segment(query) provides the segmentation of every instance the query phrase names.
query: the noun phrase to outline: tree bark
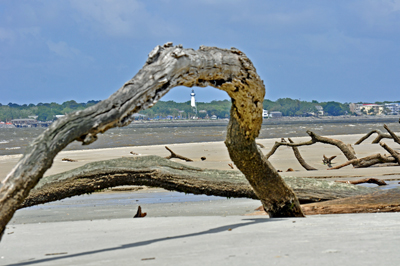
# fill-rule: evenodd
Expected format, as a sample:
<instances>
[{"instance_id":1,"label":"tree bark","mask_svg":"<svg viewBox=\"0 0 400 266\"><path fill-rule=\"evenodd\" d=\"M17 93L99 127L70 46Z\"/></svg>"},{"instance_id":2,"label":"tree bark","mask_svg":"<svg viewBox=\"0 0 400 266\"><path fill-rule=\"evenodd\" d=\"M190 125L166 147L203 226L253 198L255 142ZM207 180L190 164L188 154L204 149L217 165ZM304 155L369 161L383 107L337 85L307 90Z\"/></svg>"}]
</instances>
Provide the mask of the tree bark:
<instances>
[{"instance_id":1,"label":"tree bark","mask_svg":"<svg viewBox=\"0 0 400 266\"><path fill-rule=\"evenodd\" d=\"M229 50L202 46L196 51L192 49L183 49L181 45L175 46L168 42L163 46L158 46L151 51L145 65L135 76L107 99L87 109L69 114L55 122L30 145L21 159L13 169L1 183L0 192L0 231L2 235L7 224L21 203L51 165L55 156L70 143L75 140L81 141L85 146L95 141L98 133L103 133L111 128L128 125L132 120L132 114L152 106L171 89L176 86L199 87L211 86L226 91L232 99L231 117L229 123L226 143L232 160L245 175L254 189L267 211L272 217L291 216L303 216L299 203L294 193L283 181L271 164L264 158L256 146L254 139L258 136L262 121L262 105L265 93L265 88L252 63L242 52L234 48Z\"/></svg>"}]
</instances>

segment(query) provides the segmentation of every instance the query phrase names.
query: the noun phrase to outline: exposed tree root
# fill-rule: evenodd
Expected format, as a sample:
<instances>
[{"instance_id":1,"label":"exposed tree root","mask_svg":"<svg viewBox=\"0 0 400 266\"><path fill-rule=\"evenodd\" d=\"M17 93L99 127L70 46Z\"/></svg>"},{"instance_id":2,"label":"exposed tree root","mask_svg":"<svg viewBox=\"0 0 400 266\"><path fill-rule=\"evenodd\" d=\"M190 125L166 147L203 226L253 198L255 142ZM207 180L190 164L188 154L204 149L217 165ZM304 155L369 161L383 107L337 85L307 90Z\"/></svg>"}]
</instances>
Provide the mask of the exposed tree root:
<instances>
[{"instance_id":1,"label":"exposed tree root","mask_svg":"<svg viewBox=\"0 0 400 266\"><path fill-rule=\"evenodd\" d=\"M187 161L188 162L192 162L193 160L191 159L178 154L177 154L171 150L171 149L166 146L165 147L171 154L168 156L164 158L168 159L175 158Z\"/></svg>"}]
</instances>

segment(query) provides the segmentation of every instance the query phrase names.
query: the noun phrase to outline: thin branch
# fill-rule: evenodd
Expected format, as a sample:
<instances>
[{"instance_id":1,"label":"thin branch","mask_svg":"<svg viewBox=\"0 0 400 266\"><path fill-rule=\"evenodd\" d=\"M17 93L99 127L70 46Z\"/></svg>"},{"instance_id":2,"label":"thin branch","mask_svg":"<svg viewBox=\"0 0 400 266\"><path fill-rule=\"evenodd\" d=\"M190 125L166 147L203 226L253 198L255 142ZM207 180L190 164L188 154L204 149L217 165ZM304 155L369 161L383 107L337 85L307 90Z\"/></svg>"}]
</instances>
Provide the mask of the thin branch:
<instances>
[{"instance_id":1,"label":"thin branch","mask_svg":"<svg viewBox=\"0 0 400 266\"><path fill-rule=\"evenodd\" d=\"M306 163L306 162L301 155L299 150L296 146L292 146L292 149L296 158L301 165L308 171L314 170L318 170L317 169L313 167ZM293 144L294 142L289 138L288 137L289 142Z\"/></svg>"},{"instance_id":2,"label":"thin branch","mask_svg":"<svg viewBox=\"0 0 400 266\"><path fill-rule=\"evenodd\" d=\"M171 150L171 149L166 146L165 147L171 154L168 156L164 158L168 159L175 158L187 161L188 162L192 162L193 160L191 159L178 154L177 154Z\"/></svg>"},{"instance_id":3,"label":"thin branch","mask_svg":"<svg viewBox=\"0 0 400 266\"><path fill-rule=\"evenodd\" d=\"M384 128L388 131L391 136L396 143L400 144L400 138L391 130L390 129L386 124L384 124Z\"/></svg>"},{"instance_id":4,"label":"thin branch","mask_svg":"<svg viewBox=\"0 0 400 266\"><path fill-rule=\"evenodd\" d=\"M394 157L399 165L400 165L400 154L391 148L385 143L384 142L380 142L379 144Z\"/></svg>"}]
</instances>

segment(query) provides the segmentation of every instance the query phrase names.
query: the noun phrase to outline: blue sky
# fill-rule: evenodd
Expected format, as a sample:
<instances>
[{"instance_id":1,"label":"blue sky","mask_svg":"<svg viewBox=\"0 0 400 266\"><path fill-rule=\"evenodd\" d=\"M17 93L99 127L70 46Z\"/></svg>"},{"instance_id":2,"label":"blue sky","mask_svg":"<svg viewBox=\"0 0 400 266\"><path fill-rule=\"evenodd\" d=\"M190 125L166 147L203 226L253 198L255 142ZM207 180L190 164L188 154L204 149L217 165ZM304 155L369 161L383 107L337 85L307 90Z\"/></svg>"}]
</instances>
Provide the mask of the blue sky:
<instances>
[{"instance_id":1,"label":"blue sky","mask_svg":"<svg viewBox=\"0 0 400 266\"><path fill-rule=\"evenodd\" d=\"M238 47L252 60L267 89L266 98L274 100L287 97L304 100L351 102L400 101L400 0L306 0L300 1L252 0L209 0L183 1L161 0L157 1L123 0L106 1L98 0L28 0L0 0L0 103L36 104L40 102L62 102L73 99L79 102L105 99L136 74L143 65L149 52L157 45L170 41L188 48L198 49L199 45L216 46L223 48ZM227 93L211 88L195 88L197 101L206 101L228 99ZM189 101L191 88L175 88L161 100Z\"/></svg>"}]
</instances>

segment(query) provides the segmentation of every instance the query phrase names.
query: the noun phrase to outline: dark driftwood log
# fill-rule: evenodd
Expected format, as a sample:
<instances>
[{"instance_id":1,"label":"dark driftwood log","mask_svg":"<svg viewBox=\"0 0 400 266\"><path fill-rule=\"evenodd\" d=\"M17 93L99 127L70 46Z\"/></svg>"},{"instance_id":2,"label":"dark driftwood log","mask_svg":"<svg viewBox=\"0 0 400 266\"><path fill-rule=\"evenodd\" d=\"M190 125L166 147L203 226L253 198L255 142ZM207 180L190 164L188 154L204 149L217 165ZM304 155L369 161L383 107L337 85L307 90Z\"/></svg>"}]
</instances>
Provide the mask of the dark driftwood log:
<instances>
[{"instance_id":1,"label":"dark driftwood log","mask_svg":"<svg viewBox=\"0 0 400 266\"><path fill-rule=\"evenodd\" d=\"M292 190L287 186L274 168L264 157L256 146L255 139L258 135L262 124L262 105L265 94L265 88L252 63L242 52L234 48L229 50L202 46L199 50L183 49L181 45L174 46L170 42L162 46L158 46L151 51L145 65L135 76L107 99L86 109L69 114L56 121L27 148L26 152L14 168L1 183L0 192L0 236L4 231L5 227L19 206L42 177L46 170L51 167L54 157L72 141L77 140L87 145L95 141L98 133L103 133L113 127L128 125L133 119L132 114L152 106L171 89L176 86L199 87L211 86L226 91L232 100L231 114L227 134L226 145L232 160L243 173L254 188L256 194L271 217L303 216L298 200Z\"/></svg>"},{"instance_id":2,"label":"dark driftwood log","mask_svg":"<svg viewBox=\"0 0 400 266\"><path fill-rule=\"evenodd\" d=\"M177 154L171 150L171 149L166 146L165 147L171 154L165 158L168 159L175 158L183 160L188 162L192 162L193 160L191 159L178 154Z\"/></svg>"},{"instance_id":3,"label":"dark driftwood log","mask_svg":"<svg viewBox=\"0 0 400 266\"><path fill-rule=\"evenodd\" d=\"M317 169L313 167L306 163L306 162L301 155L299 149L297 147L293 146L292 145L292 149L296 158L301 165L308 171L314 170L318 170ZM290 143L294 143L289 137L288 139ZM286 142L285 140L284 142Z\"/></svg>"},{"instance_id":4,"label":"dark driftwood log","mask_svg":"<svg viewBox=\"0 0 400 266\"><path fill-rule=\"evenodd\" d=\"M58 200L82 194L89 193L116 186L127 185L144 185L163 188L180 192L229 197L243 197L257 199L256 195L243 174L238 171L228 171L203 169L174 162L158 156L142 156L138 157L127 157L90 163L78 168L62 173L42 178L37 185L30 193L21 206L21 208ZM364 194L372 192L376 189L337 183L324 179L284 177L285 182L294 190L301 203L316 202Z\"/></svg>"},{"instance_id":5,"label":"dark driftwood log","mask_svg":"<svg viewBox=\"0 0 400 266\"><path fill-rule=\"evenodd\" d=\"M365 179L353 180L352 181L336 180L335 182L351 184L355 185L357 184L368 183L377 184L379 186L383 186L388 184L383 180L374 178L363 178Z\"/></svg>"},{"instance_id":6,"label":"dark driftwood log","mask_svg":"<svg viewBox=\"0 0 400 266\"><path fill-rule=\"evenodd\" d=\"M366 213L389 212L400 212L400 188L395 188L393 189L376 191L376 192L369 194L334 200L318 203L314 203L303 205L302 206L303 211L306 215L323 214L356 213Z\"/></svg>"},{"instance_id":7,"label":"dark driftwood log","mask_svg":"<svg viewBox=\"0 0 400 266\"><path fill-rule=\"evenodd\" d=\"M396 143L400 144L400 138L391 130L390 129L386 124L384 124L384 128L385 128Z\"/></svg>"}]
</instances>

